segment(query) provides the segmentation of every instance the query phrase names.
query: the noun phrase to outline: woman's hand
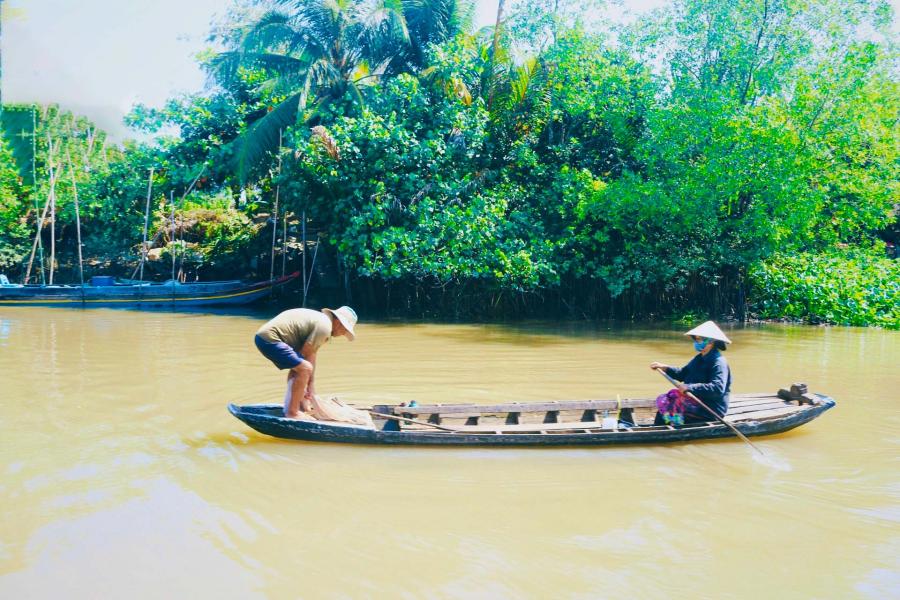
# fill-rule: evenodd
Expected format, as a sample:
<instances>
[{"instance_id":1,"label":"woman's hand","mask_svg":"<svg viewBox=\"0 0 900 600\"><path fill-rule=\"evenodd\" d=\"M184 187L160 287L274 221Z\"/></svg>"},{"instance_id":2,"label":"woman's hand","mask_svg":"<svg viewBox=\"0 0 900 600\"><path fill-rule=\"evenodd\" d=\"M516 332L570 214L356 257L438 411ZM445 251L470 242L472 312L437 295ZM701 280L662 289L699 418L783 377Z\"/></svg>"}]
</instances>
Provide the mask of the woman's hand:
<instances>
[{"instance_id":1,"label":"woman's hand","mask_svg":"<svg viewBox=\"0 0 900 600\"><path fill-rule=\"evenodd\" d=\"M654 370L664 370L669 368L669 366L659 362L653 362L650 364L650 368Z\"/></svg>"}]
</instances>

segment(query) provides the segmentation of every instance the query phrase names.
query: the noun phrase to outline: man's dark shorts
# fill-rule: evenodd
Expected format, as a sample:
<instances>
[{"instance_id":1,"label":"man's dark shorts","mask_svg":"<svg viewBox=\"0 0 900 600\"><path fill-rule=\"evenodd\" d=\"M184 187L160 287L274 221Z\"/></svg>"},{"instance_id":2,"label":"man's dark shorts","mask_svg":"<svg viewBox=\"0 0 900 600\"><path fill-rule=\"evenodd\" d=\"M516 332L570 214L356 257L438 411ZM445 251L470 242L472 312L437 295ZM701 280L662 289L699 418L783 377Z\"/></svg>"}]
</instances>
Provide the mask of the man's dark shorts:
<instances>
[{"instance_id":1,"label":"man's dark shorts","mask_svg":"<svg viewBox=\"0 0 900 600\"><path fill-rule=\"evenodd\" d=\"M274 364L278 368L284 370L291 369L299 365L303 361L303 357L287 344L283 342L272 342L264 339L257 335L255 337L255 343L260 352Z\"/></svg>"}]
</instances>

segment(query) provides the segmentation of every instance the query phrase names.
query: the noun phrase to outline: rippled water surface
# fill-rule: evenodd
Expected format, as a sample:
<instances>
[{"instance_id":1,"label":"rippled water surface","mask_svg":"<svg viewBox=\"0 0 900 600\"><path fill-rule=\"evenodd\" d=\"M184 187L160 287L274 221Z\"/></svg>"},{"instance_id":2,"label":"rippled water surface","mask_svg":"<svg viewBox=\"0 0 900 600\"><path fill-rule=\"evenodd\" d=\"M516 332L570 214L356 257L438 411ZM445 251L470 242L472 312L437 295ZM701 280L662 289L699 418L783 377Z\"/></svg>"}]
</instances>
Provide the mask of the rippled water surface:
<instances>
[{"instance_id":1,"label":"rippled water surface","mask_svg":"<svg viewBox=\"0 0 900 600\"><path fill-rule=\"evenodd\" d=\"M226 412L226 404L281 401L283 378L252 346L252 333L268 315L187 314L97 310L2 308L0 314L0 598L348 598L553 597L580 598L889 598L900 594L900 333L860 329L769 326L729 330L735 392L771 391L797 380L837 399L838 407L797 431L756 441L768 457L761 461L739 440L663 446L581 449L464 449L362 447L283 441L255 433ZM665 389L664 381L646 367L651 360L682 364L692 352L678 328L629 327L618 329L582 323L484 326L363 323L355 343L335 339L319 353L318 390L354 402L482 402L651 396Z\"/></svg>"}]
</instances>

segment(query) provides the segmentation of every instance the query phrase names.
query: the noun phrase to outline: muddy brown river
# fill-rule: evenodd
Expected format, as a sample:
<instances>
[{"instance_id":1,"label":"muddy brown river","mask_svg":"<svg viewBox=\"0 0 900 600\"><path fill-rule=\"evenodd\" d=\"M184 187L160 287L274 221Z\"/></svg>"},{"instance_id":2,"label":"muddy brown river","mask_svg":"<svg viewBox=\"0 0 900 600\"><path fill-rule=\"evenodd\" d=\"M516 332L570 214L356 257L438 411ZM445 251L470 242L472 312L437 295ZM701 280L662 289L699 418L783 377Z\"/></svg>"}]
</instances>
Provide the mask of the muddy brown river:
<instances>
[{"instance_id":1,"label":"muddy brown river","mask_svg":"<svg viewBox=\"0 0 900 600\"><path fill-rule=\"evenodd\" d=\"M286 441L259 435L228 414L227 403L280 402L284 379L253 347L252 334L271 313L222 314L53 309L0 307L0 598L898 598L900 589L900 331L770 325L728 328L735 392L772 391L798 380L838 401L837 407L799 430L754 441L767 455L762 460L737 439L665 446L508 449L363 447ZM653 360L683 365L693 353L682 327L569 323L490 325L371 323L362 315L357 341L333 340L319 353L318 391L352 402L498 402L656 396L667 387L647 366Z\"/></svg>"}]
</instances>

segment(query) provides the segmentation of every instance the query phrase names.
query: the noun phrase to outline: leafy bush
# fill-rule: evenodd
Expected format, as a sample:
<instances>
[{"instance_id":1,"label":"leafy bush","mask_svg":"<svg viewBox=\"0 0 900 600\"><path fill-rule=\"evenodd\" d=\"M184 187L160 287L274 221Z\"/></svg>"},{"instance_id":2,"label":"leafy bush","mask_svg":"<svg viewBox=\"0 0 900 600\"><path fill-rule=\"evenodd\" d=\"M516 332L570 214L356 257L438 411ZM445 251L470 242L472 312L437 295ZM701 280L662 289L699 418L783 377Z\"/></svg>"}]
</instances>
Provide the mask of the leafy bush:
<instances>
[{"instance_id":1,"label":"leafy bush","mask_svg":"<svg viewBox=\"0 0 900 600\"><path fill-rule=\"evenodd\" d=\"M750 272L752 287L751 307L760 318L792 318L814 323L827 323L863 326L871 325L900 330L900 261L887 258L876 251L846 251L822 254L777 255L756 265Z\"/></svg>"},{"instance_id":2,"label":"leafy bush","mask_svg":"<svg viewBox=\"0 0 900 600\"><path fill-rule=\"evenodd\" d=\"M524 202L525 191L518 186L495 182L491 186L480 173L485 150L487 113L480 102L473 104L445 98L442 86L427 87L409 75L402 75L385 84L380 94L356 116L337 116L328 128L318 127L307 140L298 140L299 159L287 166L281 182L289 207L298 212L306 208L330 234L329 242L338 249L346 265L362 276L389 281L425 282L431 285L478 283L489 289L531 290L556 279L549 262L551 246L541 237L540 218Z\"/></svg>"}]
</instances>

